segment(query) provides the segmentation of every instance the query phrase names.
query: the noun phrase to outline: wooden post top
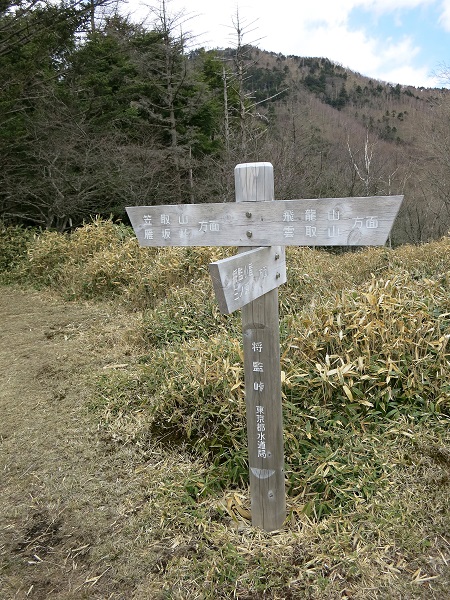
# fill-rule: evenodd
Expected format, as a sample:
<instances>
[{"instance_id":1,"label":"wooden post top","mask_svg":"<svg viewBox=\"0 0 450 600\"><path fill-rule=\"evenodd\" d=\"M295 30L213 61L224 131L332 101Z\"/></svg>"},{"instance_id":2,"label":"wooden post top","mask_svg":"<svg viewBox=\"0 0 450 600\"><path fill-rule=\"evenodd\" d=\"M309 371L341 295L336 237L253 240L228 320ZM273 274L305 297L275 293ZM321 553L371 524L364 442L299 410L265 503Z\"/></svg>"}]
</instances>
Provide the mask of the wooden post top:
<instances>
[{"instance_id":1,"label":"wooden post top","mask_svg":"<svg viewBox=\"0 0 450 600\"><path fill-rule=\"evenodd\" d=\"M235 168L235 182L236 202L263 201L269 201L274 200L274 184L273 167L271 163L267 162L250 163L238 164Z\"/></svg>"}]
</instances>

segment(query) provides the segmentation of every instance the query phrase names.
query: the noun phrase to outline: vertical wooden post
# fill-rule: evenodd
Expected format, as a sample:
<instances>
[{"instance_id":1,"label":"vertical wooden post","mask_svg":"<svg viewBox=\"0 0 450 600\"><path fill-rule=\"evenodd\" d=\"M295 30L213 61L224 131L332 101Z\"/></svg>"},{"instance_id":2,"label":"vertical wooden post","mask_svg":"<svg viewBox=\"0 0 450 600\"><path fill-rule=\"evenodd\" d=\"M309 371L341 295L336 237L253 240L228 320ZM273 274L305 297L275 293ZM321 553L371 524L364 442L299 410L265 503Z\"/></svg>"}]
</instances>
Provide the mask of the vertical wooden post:
<instances>
[{"instance_id":1,"label":"vertical wooden post","mask_svg":"<svg viewBox=\"0 0 450 600\"><path fill-rule=\"evenodd\" d=\"M282 527L286 513L281 387L280 345L278 307L278 290L275 289L243 307L242 317L245 383L252 525L268 531L278 530ZM249 202L274 201L274 191L273 166L269 163L248 163L235 166L236 202ZM249 204L249 213L253 209ZM247 235L251 236L251 229Z\"/></svg>"}]
</instances>

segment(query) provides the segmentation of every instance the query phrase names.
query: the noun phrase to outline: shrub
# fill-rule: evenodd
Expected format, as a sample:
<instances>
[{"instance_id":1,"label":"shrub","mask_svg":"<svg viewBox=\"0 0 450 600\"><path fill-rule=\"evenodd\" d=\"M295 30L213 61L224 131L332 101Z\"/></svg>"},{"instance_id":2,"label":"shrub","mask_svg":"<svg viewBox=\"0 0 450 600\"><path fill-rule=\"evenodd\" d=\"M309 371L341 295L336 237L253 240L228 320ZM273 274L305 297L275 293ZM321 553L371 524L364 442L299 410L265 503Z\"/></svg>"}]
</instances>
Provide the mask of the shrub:
<instances>
[{"instance_id":1,"label":"shrub","mask_svg":"<svg viewBox=\"0 0 450 600\"><path fill-rule=\"evenodd\" d=\"M27 249L30 242L33 238L33 230L18 226L6 226L0 221L0 277L3 282L15 280L16 272L22 265L26 258Z\"/></svg>"},{"instance_id":2,"label":"shrub","mask_svg":"<svg viewBox=\"0 0 450 600\"><path fill-rule=\"evenodd\" d=\"M376 414L392 416L399 413L449 411L450 388L448 382L449 363L450 299L448 292L449 280L445 274L434 279L414 279L406 272L387 279L374 279L360 291L347 291L335 299L334 304L318 307L312 320L308 318L293 319L290 324L291 335L286 359L295 367L289 369L287 379L290 397L304 405L305 399L316 404L332 405L347 420L354 415Z\"/></svg>"},{"instance_id":3,"label":"shrub","mask_svg":"<svg viewBox=\"0 0 450 600\"><path fill-rule=\"evenodd\" d=\"M448 246L436 247L431 254L437 271L432 277L431 259L421 260L420 249L403 250L403 260L395 253L383 249L336 256L299 250L298 255L311 255L308 270L317 283L314 304L303 305L304 299L292 290L283 290L281 298L287 299L281 323L284 409L285 455L290 493L304 497L304 510L319 517L332 511L347 509L367 500L384 481L390 468L384 453L377 451L377 437L397 423L407 423L446 416L450 413L449 358L450 302L448 273L441 272ZM225 322L216 314L212 297L202 292L201 279L188 287L175 289L146 316L148 357L140 375L144 404L149 409L149 425L155 436L185 444L205 461L205 472L188 483L189 488L203 494L209 488L247 481L244 393L239 319ZM350 286L335 275L333 290L325 290L329 271L337 272L345 263L348 269L347 279L358 281L359 285ZM414 261L414 275L408 273L408 260Z\"/></svg>"}]
</instances>

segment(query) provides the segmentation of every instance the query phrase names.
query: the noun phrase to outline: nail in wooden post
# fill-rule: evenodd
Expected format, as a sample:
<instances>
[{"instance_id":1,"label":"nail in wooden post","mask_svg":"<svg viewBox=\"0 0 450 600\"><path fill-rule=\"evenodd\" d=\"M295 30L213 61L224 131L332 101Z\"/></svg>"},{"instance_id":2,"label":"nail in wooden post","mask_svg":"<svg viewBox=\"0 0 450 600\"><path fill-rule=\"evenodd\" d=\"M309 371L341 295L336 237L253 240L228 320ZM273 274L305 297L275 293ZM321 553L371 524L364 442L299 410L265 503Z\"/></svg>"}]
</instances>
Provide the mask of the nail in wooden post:
<instances>
[{"instance_id":1,"label":"nail in wooden post","mask_svg":"<svg viewBox=\"0 0 450 600\"><path fill-rule=\"evenodd\" d=\"M280 529L285 521L286 512L281 387L280 345L278 307L278 289L274 289L246 305L242 309L243 340L249 464L252 525L270 531ZM273 167L270 163L248 163L235 166L235 177L236 202L265 202L274 200L274 190ZM258 212L255 205L254 210L249 207L249 212Z\"/></svg>"}]
</instances>

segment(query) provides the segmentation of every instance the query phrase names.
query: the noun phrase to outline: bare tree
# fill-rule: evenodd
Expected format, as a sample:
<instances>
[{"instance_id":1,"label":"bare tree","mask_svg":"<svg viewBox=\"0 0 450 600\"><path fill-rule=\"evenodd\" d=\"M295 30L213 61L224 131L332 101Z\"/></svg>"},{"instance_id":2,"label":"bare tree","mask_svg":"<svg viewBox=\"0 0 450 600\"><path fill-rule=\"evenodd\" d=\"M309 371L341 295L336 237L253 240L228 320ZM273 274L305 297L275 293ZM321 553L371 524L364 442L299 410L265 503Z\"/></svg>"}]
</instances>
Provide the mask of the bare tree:
<instances>
[{"instance_id":1,"label":"bare tree","mask_svg":"<svg viewBox=\"0 0 450 600\"><path fill-rule=\"evenodd\" d=\"M232 19L232 32L233 47L231 55L225 59L232 66L228 70L223 68L224 94L224 123L226 148L230 148L231 129L229 125L230 110L234 109L238 124L238 151L241 156L240 160L245 160L252 151L250 144L260 139L267 131L268 117L259 111L258 107L264 104L285 92L287 88L259 101L255 101L253 90L249 89L248 81L250 70L259 62L254 58L255 44L261 40L257 39L249 43L244 42L244 38L256 30L255 24L257 19L248 23L242 19L238 9ZM230 86L234 90L237 101L236 109L228 100Z\"/></svg>"},{"instance_id":2,"label":"bare tree","mask_svg":"<svg viewBox=\"0 0 450 600\"><path fill-rule=\"evenodd\" d=\"M184 93L191 83L187 54L187 50L191 36L183 29L190 18L184 11L170 13L168 0L160 0L156 7L150 7L150 17L153 39L149 47L149 54L141 53L138 57L141 72L148 77L158 91L154 98L142 98L141 107L161 130L167 132L169 143L169 151L168 155L173 167L173 179L175 187L174 201L182 201L187 190L187 195L192 196L193 177L192 172L192 153L189 143L189 134L181 135L180 112L178 108L182 106L183 119L194 109L188 105L189 101ZM183 184L187 180L187 188Z\"/></svg>"},{"instance_id":3,"label":"bare tree","mask_svg":"<svg viewBox=\"0 0 450 600\"><path fill-rule=\"evenodd\" d=\"M367 129L365 139L362 159L358 160L357 156L350 146L350 135L347 139L347 147L354 171L357 176L363 184L364 188L364 196L370 196L370 190L373 178L372 167L374 152L376 145L376 141L369 141L369 133Z\"/></svg>"}]
</instances>

